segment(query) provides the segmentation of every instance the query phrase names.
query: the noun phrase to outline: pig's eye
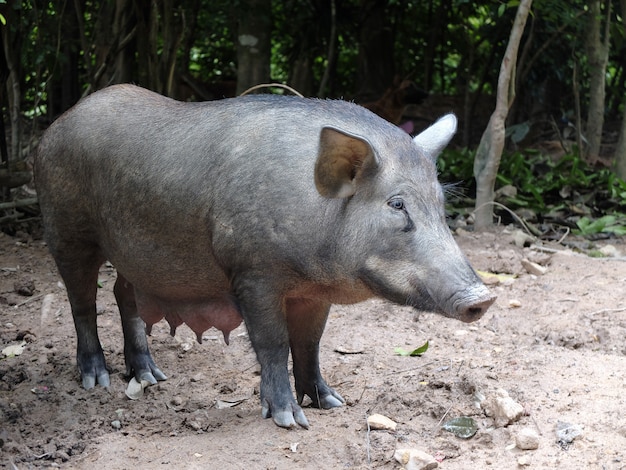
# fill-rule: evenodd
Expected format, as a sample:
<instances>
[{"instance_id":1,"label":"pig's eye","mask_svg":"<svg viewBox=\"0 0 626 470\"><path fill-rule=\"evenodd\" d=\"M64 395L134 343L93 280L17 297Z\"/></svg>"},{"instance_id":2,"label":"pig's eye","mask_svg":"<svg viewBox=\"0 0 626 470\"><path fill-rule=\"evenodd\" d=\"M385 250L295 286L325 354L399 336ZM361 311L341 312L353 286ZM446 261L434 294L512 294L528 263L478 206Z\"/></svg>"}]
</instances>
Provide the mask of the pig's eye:
<instances>
[{"instance_id":1,"label":"pig's eye","mask_svg":"<svg viewBox=\"0 0 626 470\"><path fill-rule=\"evenodd\" d=\"M402 211L406 208L405 207L404 201L400 198L396 197L388 201L388 205L393 209Z\"/></svg>"}]
</instances>

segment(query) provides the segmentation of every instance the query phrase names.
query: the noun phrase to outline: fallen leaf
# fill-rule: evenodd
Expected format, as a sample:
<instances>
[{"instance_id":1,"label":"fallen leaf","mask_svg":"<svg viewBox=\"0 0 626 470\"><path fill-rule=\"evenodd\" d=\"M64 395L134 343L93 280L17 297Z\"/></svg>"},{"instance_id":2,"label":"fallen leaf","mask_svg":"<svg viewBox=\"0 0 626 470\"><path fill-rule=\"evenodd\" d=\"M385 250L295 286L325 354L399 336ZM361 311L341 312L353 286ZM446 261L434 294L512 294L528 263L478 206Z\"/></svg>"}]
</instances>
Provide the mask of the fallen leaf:
<instances>
[{"instance_id":1,"label":"fallen leaf","mask_svg":"<svg viewBox=\"0 0 626 470\"><path fill-rule=\"evenodd\" d=\"M404 356L413 356L413 357L422 355L427 351L429 346L429 342L427 341L422 346L417 348L412 351L407 351L402 348L399 347L394 349L394 352L399 355Z\"/></svg>"},{"instance_id":2,"label":"fallen leaf","mask_svg":"<svg viewBox=\"0 0 626 470\"><path fill-rule=\"evenodd\" d=\"M458 437L465 439L468 439L475 435L477 431L477 427L476 423L473 418L469 417L459 417L450 420L443 424L443 429L447 431L451 432Z\"/></svg>"}]
</instances>

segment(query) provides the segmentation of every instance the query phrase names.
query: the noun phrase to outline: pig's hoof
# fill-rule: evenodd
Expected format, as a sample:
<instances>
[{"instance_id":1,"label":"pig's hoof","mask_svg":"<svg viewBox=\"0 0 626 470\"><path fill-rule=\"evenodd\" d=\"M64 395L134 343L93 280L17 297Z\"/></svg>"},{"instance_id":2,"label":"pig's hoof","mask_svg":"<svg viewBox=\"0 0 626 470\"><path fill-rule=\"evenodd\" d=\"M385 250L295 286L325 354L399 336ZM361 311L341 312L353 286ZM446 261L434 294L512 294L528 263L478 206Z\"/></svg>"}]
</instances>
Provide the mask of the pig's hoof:
<instances>
[{"instance_id":1,"label":"pig's hoof","mask_svg":"<svg viewBox=\"0 0 626 470\"><path fill-rule=\"evenodd\" d=\"M340 395L335 392L320 398L319 403L319 408L328 409L341 406L345 404L345 400Z\"/></svg>"},{"instance_id":2,"label":"pig's hoof","mask_svg":"<svg viewBox=\"0 0 626 470\"><path fill-rule=\"evenodd\" d=\"M143 381L147 381L153 385L157 383L157 381L162 381L167 379L164 373L158 369L151 371L145 371L140 374L139 377L135 376L136 380L140 383Z\"/></svg>"},{"instance_id":3,"label":"pig's hoof","mask_svg":"<svg viewBox=\"0 0 626 470\"><path fill-rule=\"evenodd\" d=\"M341 406L345 403L345 399L331 388L324 384L322 387L315 386L315 392L311 394L306 393L312 400L311 406L324 409L328 409ZM304 398L305 392L301 391L297 391L297 400L298 404L302 404Z\"/></svg>"},{"instance_id":4,"label":"pig's hoof","mask_svg":"<svg viewBox=\"0 0 626 470\"><path fill-rule=\"evenodd\" d=\"M299 425L306 429L309 429L309 423L301 407L295 404L296 403L290 405L291 410L271 410L269 404L266 400L263 400L262 407L262 414L263 418L267 418L272 417L276 425L285 428L293 428Z\"/></svg>"},{"instance_id":5,"label":"pig's hoof","mask_svg":"<svg viewBox=\"0 0 626 470\"><path fill-rule=\"evenodd\" d=\"M134 376L137 382L141 383L142 380L147 381L153 385L160 381L166 380L167 376L158 368L148 353L146 356L140 356L141 361L133 360L132 362L136 363L135 367L128 363L132 361L127 361L127 366L126 375L130 377Z\"/></svg>"},{"instance_id":6,"label":"pig's hoof","mask_svg":"<svg viewBox=\"0 0 626 470\"><path fill-rule=\"evenodd\" d=\"M88 390L94 388L96 384L98 384L106 388L110 387L110 380L108 371L100 372L97 376L94 374L82 374L82 384L84 389Z\"/></svg>"}]
</instances>

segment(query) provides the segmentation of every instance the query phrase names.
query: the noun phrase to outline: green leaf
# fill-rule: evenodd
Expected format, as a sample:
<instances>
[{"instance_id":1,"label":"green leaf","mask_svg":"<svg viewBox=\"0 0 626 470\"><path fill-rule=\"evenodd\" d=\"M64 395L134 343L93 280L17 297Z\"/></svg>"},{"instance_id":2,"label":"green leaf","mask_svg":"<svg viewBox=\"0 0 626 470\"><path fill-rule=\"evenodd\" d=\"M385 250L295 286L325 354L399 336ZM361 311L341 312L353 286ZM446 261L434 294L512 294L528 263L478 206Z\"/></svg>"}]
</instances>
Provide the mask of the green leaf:
<instances>
[{"instance_id":1,"label":"green leaf","mask_svg":"<svg viewBox=\"0 0 626 470\"><path fill-rule=\"evenodd\" d=\"M395 353L401 356L412 356L412 357L424 355L423 354L428 350L429 344L427 340L422 346L417 348L412 351L407 351L402 348L399 347L394 349Z\"/></svg>"},{"instance_id":2,"label":"green leaf","mask_svg":"<svg viewBox=\"0 0 626 470\"><path fill-rule=\"evenodd\" d=\"M478 429L477 425L474 419L470 417L459 417L450 420L443 424L442 428L447 431L451 432L459 438L468 439L474 436Z\"/></svg>"}]
</instances>

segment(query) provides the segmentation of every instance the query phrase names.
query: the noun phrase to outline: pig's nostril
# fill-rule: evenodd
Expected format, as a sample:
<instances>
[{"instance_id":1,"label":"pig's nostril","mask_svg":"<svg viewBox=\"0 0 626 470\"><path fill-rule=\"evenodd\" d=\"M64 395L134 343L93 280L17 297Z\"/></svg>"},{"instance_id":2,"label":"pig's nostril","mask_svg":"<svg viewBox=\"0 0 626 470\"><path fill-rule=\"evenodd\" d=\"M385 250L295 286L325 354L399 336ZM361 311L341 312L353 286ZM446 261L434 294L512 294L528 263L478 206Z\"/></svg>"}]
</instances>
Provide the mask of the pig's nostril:
<instances>
[{"instance_id":1,"label":"pig's nostril","mask_svg":"<svg viewBox=\"0 0 626 470\"><path fill-rule=\"evenodd\" d=\"M486 309L485 309L482 307L470 307L467 313L471 316L482 315Z\"/></svg>"},{"instance_id":2,"label":"pig's nostril","mask_svg":"<svg viewBox=\"0 0 626 470\"><path fill-rule=\"evenodd\" d=\"M496 298L495 296L487 298L488 299L470 306L464 311L461 317L461 320L467 322L472 322L480 319L483 315L494 302Z\"/></svg>"}]
</instances>

